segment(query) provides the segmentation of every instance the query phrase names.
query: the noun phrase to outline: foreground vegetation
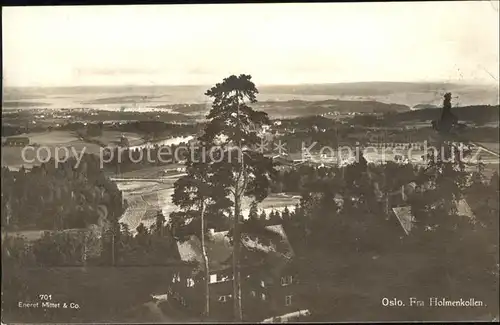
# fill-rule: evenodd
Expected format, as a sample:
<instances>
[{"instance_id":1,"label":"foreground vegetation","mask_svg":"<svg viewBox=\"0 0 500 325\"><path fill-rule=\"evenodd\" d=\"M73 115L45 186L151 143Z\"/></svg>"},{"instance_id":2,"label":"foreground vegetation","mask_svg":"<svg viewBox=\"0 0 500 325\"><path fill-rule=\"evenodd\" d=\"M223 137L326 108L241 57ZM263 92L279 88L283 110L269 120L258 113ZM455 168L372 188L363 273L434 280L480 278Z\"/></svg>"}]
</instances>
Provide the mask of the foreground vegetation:
<instances>
[{"instance_id":1,"label":"foreground vegetation","mask_svg":"<svg viewBox=\"0 0 500 325\"><path fill-rule=\"evenodd\" d=\"M208 149L220 143L220 134L228 135L222 144L227 153L233 144L246 149L244 159L233 163L225 161L203 163L187 160L187 176L176 181L173 201L181 210L171 214L169 223L159 211L150 230L140 224L134 237L126 226L117 222L125 206L120 193L96 168L93 158L89 157L81 168L42 166L28 173L3 170L2 179L7 179L6 196L2 187L2 222L20 227L83 228L98 221L97 205L106 204L110 209L102 236L93 239L101 246L100 253L91 258L83 258L88 238L60 232L46 234L34 242L18 237L5 237L2 244L3 306L13 321L35 321L98 322L127 320L127 310L148 301L151 293L167 289L173 271L184 267L176 253L175 242L194 234L203 241L209 227L229 229L233 249L234 295L233 318L242 321L242 306L239 297L239 276L241 260L261 262L263 256L246 251L240 245L245 236L262 238L263 245L270 245L276 238L264 229L266 225L282 223L296 255L292 263L301 284L301 299L312 314L309 321L432 320L474 320L485 316L498 316L498 194L498 173L486 180L482 164L474 173L467 172L459 156L446 156L458 149L439 141L435 144L448 159L430 159L425 167L391 164L372 166L363 159L346 167L305 167L277 172L270 160L251 148L258 140L257 129L270 122L266 114L252 109L249 105L255 101L257 90L247 75L230 77L208 91L207 95L216 99L198 141ZM482 307L465 309L439 308L384 308L382 298L397 298L407 301L411 296L425 301L432 296L456 299L473 297L484 302ZM38 294L50 291L60 299L74 300L85 307L76 312L64 314L39 309L27 311L16 308L18 301L36 300ZM258 212L259 203L274 190L300 193L301 201L293 211L273 212L270 216ZM407 205L415 219L413 228L406 234L390 207ZM474 217L465 216L457 211L457 202L465 198L470 203ZM253 202L249 220L243 220L240 211L243 198L251 198ZM208 283L207 257L204 253L204 267L197 280ZM205 316L210 316L209 299L201 302ZM302 134L313 137L321 132L304 130ZM331 120L318 118L318 122L328 126ZM203 296L209 296L208 285Z\"/></svg>"}]
</instances>

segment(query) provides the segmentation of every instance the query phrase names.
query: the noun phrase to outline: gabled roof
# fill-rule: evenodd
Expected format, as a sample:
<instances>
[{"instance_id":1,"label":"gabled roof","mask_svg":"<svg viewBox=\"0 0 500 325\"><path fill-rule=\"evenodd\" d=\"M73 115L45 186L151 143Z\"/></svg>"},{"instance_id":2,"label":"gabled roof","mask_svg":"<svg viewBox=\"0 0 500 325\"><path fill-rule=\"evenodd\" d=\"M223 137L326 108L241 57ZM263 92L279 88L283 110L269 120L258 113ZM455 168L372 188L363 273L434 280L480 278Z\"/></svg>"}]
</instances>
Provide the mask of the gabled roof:
<instances>
[{"instance_id":1,"label":"gabled roof","mask_svg":"<svg viewBox=\"0 0 500 325\"><path fill-rule=\"evenodd\" d=\"M277 157L272 157L273 161L279 164L289 166L293 166L294 164L292 160L288 159L285 157L279 156L275 156Z\"/></svg>"},{"instance_id":2,"label":"gabled roof","mask_svg":"<svg viewBox=\"0 0 500 325\"><path fill-rule=\"evenodd\" d=\"M409 206L405 206L403 207L396 207L392 209L403 229L407 235L409 234L413 227L414 218L411 212L411 207Z\"/></svg>"},{"instance_id":3,"label":"gabled roof","mask_svg":"<svg viewBox=\"0 0 500 325\"><path fill-rule=\"evenodd\" d=\"M473 212L468 203L465 199L460 199L456 204L457 214L461 216L466 216L472 219L476 218L475 217Z\"/></svg>"},{"instance_id":4,"label":"gabled roof","mask_svg":"<svg viewBox=\"0 0 500 325\"><path fill-rule=\"evenodd\" d=\"M211 271L222 270L231 266L232 246L227 235L229 231L216 232L210 235L206 242L208 259L209 259L209 267ZM281 237L281 241L270 246L262 245L259 241L248 238L243 238L243 246L250 250L265 253L268 257L275 261L281 260L286 261L293 257L294 253L283 228L281 225L266 226L266 229L275 232ZM195 236L191 236L189 239L183 242L178 241L177 244L181 260L187 262L197 262L203 265L203 260L200 240Z\"/></svg>"},{"instance_id":5,"label":"gabled roof","mask_svg":"<svg viewBox=\"0 0 500 325\"><path fill-rule=\"evenodd\" d=\"M250 249L254 249L269 253L273 253L278 255L286 259L290 259L294 256L294 252L282 225L271 225L264 227L268 230L272 231L280 236L281 241L270 248L264 246L257 241L249 239L245 240L245 246Z\"/></svg>"},{"instance_id":6,"label":"gabled roof","mask_svg":"<svg viewBox=\"0 0 500 325\"><path fill-rule=\"evenodd\" d=\"M305 160L303 154L300 152L292 152L294 153L289 153L286 157L286 159L293 161L300 161Z\"/></svg>"},{"instance_id":7,"label":"gabled roof","mask_svg":"<svg viewBox=\"0 0 500 325\"><path fill-rule=\"evenodd\" d=\"M206 240L207 252L209 260L209 268L212 270L218 270L230 266L226 263L232 255L232 247L227 236L228 231L224 231L222 232L216 232ZM201 245L201 241L194 235L187 240L183 242L178 241L177 244L181 260L187 262L197 262L203 265L203 259Z\"/></svg>"}]
</instances>

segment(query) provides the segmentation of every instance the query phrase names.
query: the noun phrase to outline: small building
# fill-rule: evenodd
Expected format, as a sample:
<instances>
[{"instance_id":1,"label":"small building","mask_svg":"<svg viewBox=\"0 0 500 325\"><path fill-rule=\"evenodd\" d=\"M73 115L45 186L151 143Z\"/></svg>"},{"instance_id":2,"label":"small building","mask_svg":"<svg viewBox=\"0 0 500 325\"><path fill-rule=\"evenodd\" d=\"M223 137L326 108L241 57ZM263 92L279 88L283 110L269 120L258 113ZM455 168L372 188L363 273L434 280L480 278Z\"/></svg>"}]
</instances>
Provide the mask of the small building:
<instances>
[{"instance_id":1,"label":"small building","mask_svg":"<svg viewBox=\"0 0 500 325\"><path fill-rule=\"evenodd\" d=\"M5 146L18 147L24 147L29 145L30 143L30 139L27 137L8 137L5 142Z\"/></svg>"}]
</instances>

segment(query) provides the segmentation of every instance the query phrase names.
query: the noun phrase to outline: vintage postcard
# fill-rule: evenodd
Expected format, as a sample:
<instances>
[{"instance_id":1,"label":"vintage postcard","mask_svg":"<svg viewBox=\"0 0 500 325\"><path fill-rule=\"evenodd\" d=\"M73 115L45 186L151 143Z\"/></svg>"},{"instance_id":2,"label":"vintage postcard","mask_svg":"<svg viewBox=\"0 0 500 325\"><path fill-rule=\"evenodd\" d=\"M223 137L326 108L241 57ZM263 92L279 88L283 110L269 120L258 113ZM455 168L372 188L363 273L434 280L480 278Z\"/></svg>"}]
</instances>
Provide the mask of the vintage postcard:
<instances>
[{"instance_id":1,"label":"vintage postcard","mask_svg":"<svg viewBox=\"0 0 500 325\"><path fill-rule=\"evenodd\" d=\"M48 323L175 323L390 322L499 321L499 1L432 2L300 3L9 7L2 7L3 74L1 172L2 318L4 324Z\"/></svg>"}]
</instances>

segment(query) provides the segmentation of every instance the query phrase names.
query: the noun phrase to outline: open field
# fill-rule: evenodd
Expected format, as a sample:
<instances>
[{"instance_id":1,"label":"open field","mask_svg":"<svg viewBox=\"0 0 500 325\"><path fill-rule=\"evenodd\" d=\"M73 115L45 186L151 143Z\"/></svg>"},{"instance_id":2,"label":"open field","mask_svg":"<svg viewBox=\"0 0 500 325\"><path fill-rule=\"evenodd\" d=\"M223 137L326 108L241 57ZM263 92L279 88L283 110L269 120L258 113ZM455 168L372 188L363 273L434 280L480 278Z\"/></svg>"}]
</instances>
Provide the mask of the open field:
<instances>
[{"instance_id":1,"label":"open field","mask_svg":"<svg viewBox=\"0 0 500 325\"><path fill-rule=\"evenodd\" d=\"M295 210L295 206L300 200L300 196L290 194L286 193L275 193L270 195L264 200L258 204L259 211L264 210L268 214L272 211L282 211L286 207L291 211ZM242 203L242 215L247 218L251 202L251 199L245 197Z\"/></svg>"},{"instance_id":2,"label":"open field","mask_svg":"<svg viewBox=\"0 0 500 325\"><path fill-rule=\"evenodd\" d=\"M87 153L99 154L100 147L95 144L90 144L82 141L74 137L68 136L68 138L53 138L45 136L40 136L28 134L31 140L31 143L37 143L41 147L33 147L33 149L25 149L23 159L23 148L19 147L2 147L2 166L17 168L24 166L27 168L31 168L32 166L39 165L49 159L57 156L61 159L66 156L66 149L70 156L74 156L75 153L78 154L84 150Z\"/></svg>"},{"instance_id":3,"label":"open field","mask_svg":"<svg viewBox=\"0 0 500 325\"><path fill-rule=\"evenodd\" d=\"M99 155L101 147L97 144L87 142L79 138L76 132L68 131L54 131L50 132L41 132L20 134L19 137L29 137L31 146L35 145L35 150L30 149L25 151L25 160L22 155L23 148L19 147L12 147L2 146L2 166L17 168L23 165L28 168L34 165L39 165L48 158L56 156L56 151L60 158L65 156L65 148L69 151L70 155L79 154L84 150L84 152ZM131 144L138 145L142 143L141 137L138 134L130 132L104 131L102 136L93 138L106 145L109 145L119 140L122 134L129 139ZM5 141L6 137L2 137L2 142Z\"/></svg>"},{"instance_id":4,"label":"open field","mask_svg":"<svg viewBox=\"0 0 500 325\"><path fill-rule=\"evenodd\" d=\"M123 193L123 197L128 201L128 207L120 219L120 222L127 224L133 231L142 221L147 228L154 223L154 214L151 219L147 212L152 210L157 211L161 209L167 217L173 210L173 206L171 203L171 196L173 192L173 184L165 184L154 182L124 181L126 182L117 182L118 187Z\"/></svg>"},{"instance_id":5,"label":"open field","mask_svg":"<svg viewBox=\"0 0 500 325\"><path fill-rule=\"evenodd\" d=\"M181 167L184 165L180 165L174 164L176 165L160 166L155 166L122 173L114 175L113 177L120 178L147 178L145 179L158 178L164 176L164 171L167 169L172 168ZM176 167L171 167L171 166L175 166Z\"/></svg>"},{"instance_id":6,"label":"open field","mask_svg":"<svg viewBox=\"0 0 500 325\"><path fill-rule=\"evenodd\" d=\"M169 177L169 182L165 182L131 181L118 181L117 184L119 189L123 192L123 197L128 201L128 207L119 221L128 225L132 231L142 222L145 226L149 227L155 222L155 212L161 209L164 215L168 218L169 214L178 208L172 204L173 185L177 177ZM274 210L280 211L286 207L293 211L295 204L299 203L300 197L283 193L278 194L272 194L259 204L259 210L265 210L267 214ZM242 212L243 216L247 216L251 202L249 198L245 198L242 203Z\"/></svg>"},{"instance_id":7,"label":"open field","mask_svg":"<svg viewBox=\"0 0 500 325\"><path fill-rule=\"evenodd\" d=\"M77 133L73 131L61 131L57 131L45 132L27 133L16 135L20 137L28 137L31 144L37 144L41 146L49 146L51 145L56 146L71 145L79 142L76 141L86 142L81 141ZM142 143L142 137L136 133L129 132L109 131L103 131L103 135L96 137L92 137L92 139L96 139L105 144L109 144L115 141L119 141L121 134L130 140L128 141ZM2 137L2 143L6 138L7 137Z\"/></svg>"}]
</instances>

